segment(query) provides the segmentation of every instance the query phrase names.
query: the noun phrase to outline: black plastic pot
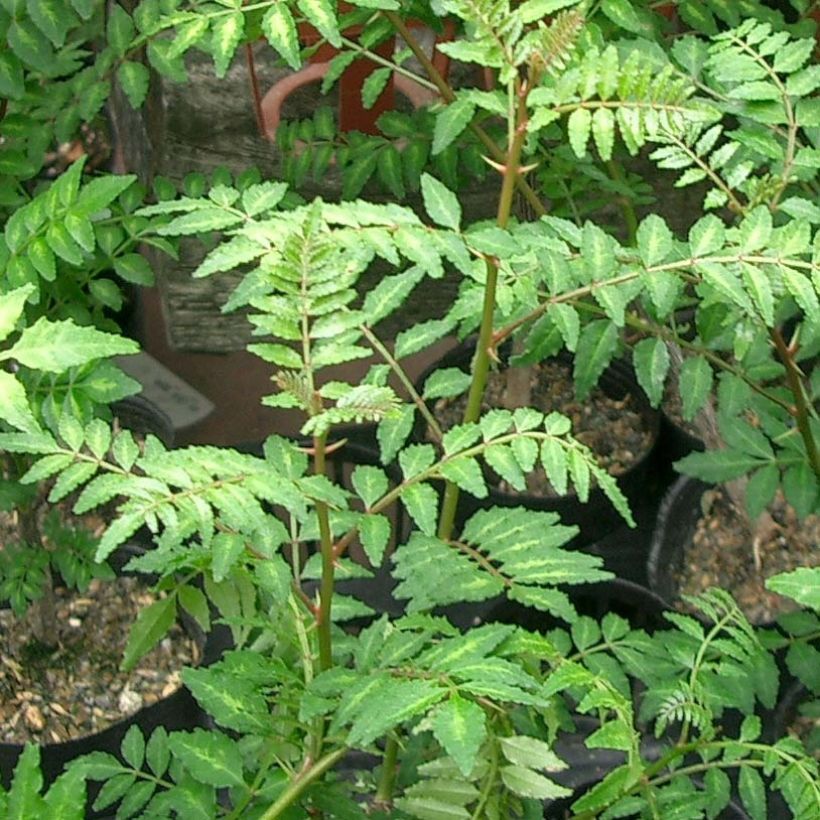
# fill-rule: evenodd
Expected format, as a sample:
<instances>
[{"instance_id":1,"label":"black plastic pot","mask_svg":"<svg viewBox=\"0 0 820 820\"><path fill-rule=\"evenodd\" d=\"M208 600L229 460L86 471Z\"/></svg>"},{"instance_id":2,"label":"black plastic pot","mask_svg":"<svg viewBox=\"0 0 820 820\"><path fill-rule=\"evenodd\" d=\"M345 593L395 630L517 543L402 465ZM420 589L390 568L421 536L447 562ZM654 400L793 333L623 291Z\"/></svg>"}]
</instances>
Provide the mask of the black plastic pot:
<instances>
[{"instance_id":1,"label":"black plastic pot","mask_svg":"<svg viewBox=\"0 0 820 820\"><path fill-rule=\"evenodd\" d=\"M662 454L664 462L670 464L694 452L699 452L705 449L703 440L678 423L661 408L660 427L658 446L658 451Z\"/></svg>"},{"instance_id":2,"label":"black plastic pot","mask_svg":"<svg viewBox=\"0 0 820 820\"><path fill-rule=\"evenodd\" d=\"M576 547L587 546L622 526L623 520L600 488L592 487L587 503L581 503L573 491L563 496L545 496L503 492L488 481L489 495L486 499L477 499L465 493L460 494L458 521L464 521L477 510L493 506L509 507L524 506L532 510L558 512L562 523L578 525L580 531L572 543ZM641 506L648 496L647 486L651 484L657 458L656 450L660 423L659 413L651 408L648 400L636 380L630 364L616 359L603 373L598 383L599 388L610 397L619 400L630 394L638 399L641 414L652 436L652 446L626 471L617 477L618 485L632 506ZM449 352L421 375L415 386L420 394L427 378L437 369L448 367L468 369L475 349L475 339L470 339ZM424 441L426 436L423 420L419 420L413 435L417 440ZM572 360L570 354L562 354L557 357L562 363L569 364Z\"/></svg>"},{"instance_id":3,"label":"black plastic pot","mask_svg":"<svg viewBox=\"0 0 820 820\"><path fill-rule=\"evenodd\" d=\"M134 395L113 403L111 407L112 414L121 427L139 435L153 434L168 448L173 446L175 438L173 423L166 413L155 404L141 395Z\"/></svg>"},{"instance_id":4,"label":"black plastic pot","mask_svg":"<svg viewBox=\"0 0 820 820\"><path fill-rule=\"evenodd\" d=\"M691 543L698 522L703 514L700 502L701 497L709 485L690 477L681 477L670 487L661 504L651 542L647 566L647 573L650 589L671 606L678 598L678 585L676 578L684 563L686 546Z\"/></svg>"},{"instance_id":5,"label":"black plastic pot","mask_svg":"<svg viewBox=\"0 0 820 820\"><path fill-rule=\"evenodd\" d=\"M89 753L100 751L119 756L120 745L127 731L134 725L138 726L146 738L160 725L168 731L189 730L208 725L207 716L186 687L181 686L175 692L94 734L59 743L40 744L41 768L45 785L51 784L72 760ZM179 620L185 629L197 642L201 655L200 667L214 663L231 644L230 630L223 626L216 626L206 635L192 619L183 613ZM5 788L9 787L17 761L24 748L22 744L0 742L0 780ZM117 573L130 574L122 568L133 557L143 551L140 546L127 545L114 553L110 562ZM91 807L100 789L100 784L89 783L86 817L92 820L109 816L110 808L96 813Z\"/></svg>"}]
</instances>

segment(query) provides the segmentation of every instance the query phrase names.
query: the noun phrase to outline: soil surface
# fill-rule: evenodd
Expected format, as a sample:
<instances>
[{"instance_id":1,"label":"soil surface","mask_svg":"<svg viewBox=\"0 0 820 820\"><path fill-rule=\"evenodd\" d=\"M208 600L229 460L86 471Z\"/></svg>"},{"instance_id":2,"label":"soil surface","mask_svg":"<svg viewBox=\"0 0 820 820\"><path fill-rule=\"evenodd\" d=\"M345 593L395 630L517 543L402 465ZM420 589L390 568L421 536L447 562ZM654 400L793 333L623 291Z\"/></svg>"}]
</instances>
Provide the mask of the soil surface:
<instances>
[{"instance_id":1,"label":"soil surface","mask_svg":"<svg viewBox=\"0 0 820 820\"><path fill-rule=\"evenodd\" d=\"M753 537L743 516L738 514L722 489L716 488L705 491L702 500L704 515L698 522L691 545L687 548L685 563L677 577L682 594L694 595L712 586L719 586L730 591L749 620L756 624L770 623L782 612L797 608L796 603L764 588L765 580L771 576L798 568L820 565L820 516L812 515L800 522L792 509L779 494L769 509L772 522Z\"/></svg>"},{"instance_id":2,"label":"soil surface","mask_svg":"<svg viewBox=\"0 0 820 820\"><path fill-rule=\"evenodd\" d=\"M44 743L64 741L97 732L170 694L180 686L180 668L199 662L199 646L179 625L153 650L141 659L134 670L124 674L119 668L131 627L141 609L157 599L136 577L123 576L111 581L93 580L84 594L55 587L59 638L58 647L49 653L33 640L28 618L17 619L9 609L0 609L0 741L19 743L30 741Z\"/></svg>"},{"instance_id":3,"label":"soil surface","mask_svg":"<svg viewBox=\"0 0 820 820\"><path fill-rule=\"evenodd\" d=\"M584 402L577 399L569 365L553 359L531 367L530 385L532 390L529 405L543 412L559 411L572 420L572 435L580 442L590 448L600 465L617 477L633 466L650 450L654 433L641 411L642 401L629 392L621 399L610 397L599 387L594 388ZM505 403L506 371L493 371L489 375L481 412L510 405ZM435 415L445 430L461 422L466 404L466 395L450 400L441 400L434 407ZM540 464L527 478L527 493L542 496L556 495ZM504 492L516 493L516 489L496 478L498 488Z\"/></svg>"}]
</instances>

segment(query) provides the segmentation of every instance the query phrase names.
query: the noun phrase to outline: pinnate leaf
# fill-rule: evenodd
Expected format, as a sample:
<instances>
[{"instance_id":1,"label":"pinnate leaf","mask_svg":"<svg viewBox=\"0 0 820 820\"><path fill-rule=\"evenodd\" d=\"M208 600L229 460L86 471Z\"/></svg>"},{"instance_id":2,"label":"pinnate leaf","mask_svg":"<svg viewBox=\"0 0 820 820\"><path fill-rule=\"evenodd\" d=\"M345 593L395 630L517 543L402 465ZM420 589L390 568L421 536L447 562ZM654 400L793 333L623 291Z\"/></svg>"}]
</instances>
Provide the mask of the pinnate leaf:
<instances>
[{"instance_id":1,"label":"pinnate leaf","mask_svg":"<svg viewBox=\"0 0 820 820\"><path fill-rule=\"evenodd\" d=\"M444 227L457 231L460 225L461 217L461 207L456 196L442 183L426 172L421 178L421 187L425 210L434 222Z\"/></svg>"},{"instance_id":2,"label":"pinnate leaf","mask_svg":"<svg viewBox=\"0 0 820 820\"><path fill-rule=\"evenodd\" d=\"M529 768L518 765L509 765L501 768L501 777L504 784L508 789L519 796L541 800L554 799L571 795L571 790L561 786Z\"/></svg>"},{"instance_id":3,"label":"pinnate leaf","mask_svg":"<svg viewBox=\"0 0 820 820\"><path fill-rule=\"evenodd\" d=\"M478 755L487 734L486 723L486 716L483 709L473 701L454 695L436 711L433 721L433 733L446 752L455 762L464 776L468 776L475 766Z\"/></svg>"},{"instance_id":4,"label":"pinnate leaf","mask_svg":"<svg viewBox=\"0 0 820 820\"><path fill-rule=\"evenodd\" d=\"M196 729L191 732L173 732L169 738L169 745L173 754L185 767L195 779L204 784L219 787L243 786L242 767L242 756L235 742L225 735L218 732Z\"/></svg>"},{"instance_id":5,"label":"pinnate leaf","mask_svg":"<svg viewBox=\"0 0 820 820\"><path fill-rule=\"evenodd\" d=\"M165 636L175 621L176 615L176 596L168 596L158 600L141 610L131 630L121 666L125 670L133 669L138 660L142 657Z\"/></svg>"}]
</instances>

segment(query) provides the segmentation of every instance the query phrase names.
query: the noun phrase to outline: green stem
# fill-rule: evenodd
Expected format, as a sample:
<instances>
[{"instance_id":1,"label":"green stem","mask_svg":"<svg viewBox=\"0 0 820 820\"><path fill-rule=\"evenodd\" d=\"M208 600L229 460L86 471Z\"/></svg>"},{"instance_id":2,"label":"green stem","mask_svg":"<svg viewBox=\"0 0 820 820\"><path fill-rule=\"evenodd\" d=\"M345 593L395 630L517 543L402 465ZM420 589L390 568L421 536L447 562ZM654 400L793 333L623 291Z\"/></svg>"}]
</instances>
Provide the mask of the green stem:
<instances>
[{"instance_id":1,"label":"green stem","mask_svg":"<svg viewBox=\"0 0 820 820\"><path fill-rule=\"evenodd\" d=\"M410 30L396 12L383 11L384 16L393 26L411 50L438 91L443 100L448 104L454 102L456 98L455 92L437 69ZM502 150L482 127L472 120L468 126L489 152L495 162L504 163L506 158ZM516 174L513 182L532 207L534 212L539 216L546 215L546 208L536 193L520 174Z\"/></svg>"},{"instance_id":2,"label":"green stem","mask_svg":"<svg viewBox=\"0 0 820 820\"><path fill-rule=\"evenodd\" d=\"M376 791L375 800L377 804L381 804L385 807L389 806L392 802L393 790L396 777L399 746L397 738L391 735L386 740L385 750L382 761L382 768L380 780Z\"/></svg>"},{"instance_id":3,"label":"green stem","mask_svg":"<svg viewBox=\"0 0 820 820\"><path fill-rule=\"evenodd\" d=\"M810 424L811 409L804 390L801 373L794 356L795 351L788 346L778 328L772 328L769 332L780 359L786 371L787 382L794 401L794 417L808 455L811 466L816 476L820 478L820 455Z\"/></svg>"},{"instance_id":4,"label":"green stem","mask_svg":"<svg viewBox=\"0 0 820 820\"><path fill-rule=\"evenodd\" d=\"M474 422L479 418L490 365L490 350L493 345L493 323L498 275L498 260L488 256L486 263L486 273L481 324L472 369L472 378L463 420L464 424ZM527 115L526 108L526 87L519 89L515 128L509 154L505 162L496 222L501 229L506 228L511 212L516 182L521 177L520 170L521 154L526 136ZM454 524L459 492L458 486L451 482L446 482L438 533L440 539L446 541L451 537Z\"/></svg>"},{"instance_id":5,"label":"green stem","mask_svg":"<svg viewBox=\"0 0 820 820\"><path fill-rule=\"evenodd\" d=\"M328 754L313 765L300 772L297 776L286 788L276 801L260 816L258 820L273 820L281 815L303 792L312 783L323 775L337 763L347 752L347 748L342 748Z\"/></svg>"},{"instance_id":6,"label":"green stem","mask_svg":"<svg viewBox=\"0 0 820 820\"><path fill-rule=\"evenodd\" d=\"M333 542L329 519L329 512L326 502L316 501L315 505L319 527L322 562L322 573L320 585L320 599L317 617L317 627L320 669L324 671L332 667L331 609L334 586L334 561ZM325 454L326 434L314 437L314 472L318 475L325 475Z\"/></svg>"},{"instance_id":7,"label":"green stem","mask_svg":"<svg viewBox=\"0 0 820 820\"><path fill-rule=\"evenodd\" d=\"M408 393L411 399L419 411L433 434L438 441L442 440L443 432L440 426L422 398L417 392L413 383L399 363L368 326L361 324L360 329L374 349L379 353L395 374Z\"/></svg>"}]
</instances>

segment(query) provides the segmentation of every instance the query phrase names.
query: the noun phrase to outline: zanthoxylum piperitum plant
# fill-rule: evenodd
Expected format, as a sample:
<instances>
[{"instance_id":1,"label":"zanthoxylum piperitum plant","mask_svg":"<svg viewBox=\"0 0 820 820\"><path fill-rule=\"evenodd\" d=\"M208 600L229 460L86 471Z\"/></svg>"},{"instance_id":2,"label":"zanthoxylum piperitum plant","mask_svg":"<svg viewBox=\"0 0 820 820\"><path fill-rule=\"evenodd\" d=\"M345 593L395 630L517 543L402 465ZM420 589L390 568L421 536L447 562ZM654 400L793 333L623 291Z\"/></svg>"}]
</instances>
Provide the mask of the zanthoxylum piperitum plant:
<instances>
[{"instance_id":1,"label":"zanthoxylum piperitum plant","mask_svg":"<svg viewBox=\"0 0 820 820\"><path fill-rule=\"evenodd\" d=\"M810 111L817 76L804 66L806 45L752 20L707 40L692 34L663 49L642 24L649 12L641 3L531 0L515 7L497 2L436 4L465 23L467 36L447 47L453 56L494 70L497 90L452 89L417 55L444 99L437 113L432 148L443 150L467 128L476 128L501 179L496 221L465 225L458 196L430 174L421 177L423 211L365 201L284 206L286 185L270 181L212 185L206 196L169 198L141 210L160 238L221 233L195 275L249 267L227 307L246 307L260 340L249 348L273 366L274 392L265 403L301 410L311 451L271 435L261 456L201 445L169 451L150 436L142 449L98 420L28 421L0 438L5 451L41 455L25 480L56 478L52 501L78 490L77 512L123 498L96 552L101 560L146 522L157 546L133 563L160 576L166 592L136 623L141 648L161 639L183 601L178 578L202 573L205 591L233 633L236 647L210 668L185 670L182 678L216 723L192 732L128 731L119 758L103 753L86 756L41 798L36 748L27 749L0 807L60 805L77 814L84 779L105 780L96 808L119 803L119 816L182 817L539 817L545 800L569 795L553 774L567 768L555 740L584 715L594 724L582 747L623 753L623 762L574 804L575 816L714 816L730 799L734 771L743 803L753 818L767 817L767 788L779 789L796 817L814 817L820 804L817 764L792 737L764 743L755 704L774 705L778 668L728 594L714 589L695 601L710 625L670 612L671 627L648 635L612 613L599 622L576 614L562 586L606 578L598 558L562 548L575 533L552 514L521 509L482 509L455 531L458 492L487 496L482 460L517 487L539 461L556 489L572 485L583 500L594 477L627 520L630 513L616 483L572 437L568 418L527 407L480 412L482 392L498 344L518 330L520 358L537 360L566 346L575 353L578 390L589 390L632 329L644 334L632 352L639 379L657 403L668 366L674 310L694 293L699 313L715 313L716 327L753 327L772 313L813 333L818 254L803 186L813 187ZM537 210L545 207L523 175L558 142L584 156L591 142L604 163L612 158L617 137L633 154L647 144L677 147L716 184L707 206L722 207L733 196L747 206L736 226L706 215L683 241L655 214L636 225L634 243L623 245L599 226L548 215L524 224L511 218L515 189ZM284 48L293 12L288 4L188 7L143 1L128 21L116 11L116 28L174 61L193 43L207 43L223 71L255 14L273 47ZM469 374L444 373L435 386L442 396L469 390L465 421L440 436L440 446L408 442L416 411L437 427L399 361L453 331L479 334ZM744 369L757 337L725 357L708 336L680 369L688 411L704 402L713 366L732 389L782 397ZM378 337L377 323L401 307L414 286L442 277L447 266L464 277L459 299L446 316L411 327L390 346ZM385 561L392 526L387 511L401 501L413 523L390 559L404 615L380 615L336 588L341 579L367 576ZM570 626L544 634L508 624L488 623L460 632L434 608L499 596L562 619ZM376 420L382 466L358 465L345 487L329 479L326 468L336 424ZM809 403L791 415L779 401L764 432L775 471L811 468ZM327 368L372 355L383 357L356 383L328 379ZM339 26L332 9L300 2L299 10L333 41ZM345 777L340 766L353 749L371 753L378 761L357 777ZM387 0L371 16L388 22L416 50L402 13ZM357 282L377 257L391 268L359 302ZM642 727L654 729L658 754L643 754ZM504 123L497 143L475 117ZM711 154L718 139L736 145L720 163ZM729 708L745 714L738 732L723 724ZM388 383L393 372L413 398L404 402ZM768 102L789 106L794 121L783 124ZM370 567L348 558L353 543L360 542ZM752 200L766 185L783 190L764 202ZM761 87L776 82L786 90L775 100ZM742 125L724 136L730 116ZM151 38L172 28L176 39ZM432 482L446 482L441 500ZM366 617L363 629L343 626Z\"/></svg>"}]
</instances>

